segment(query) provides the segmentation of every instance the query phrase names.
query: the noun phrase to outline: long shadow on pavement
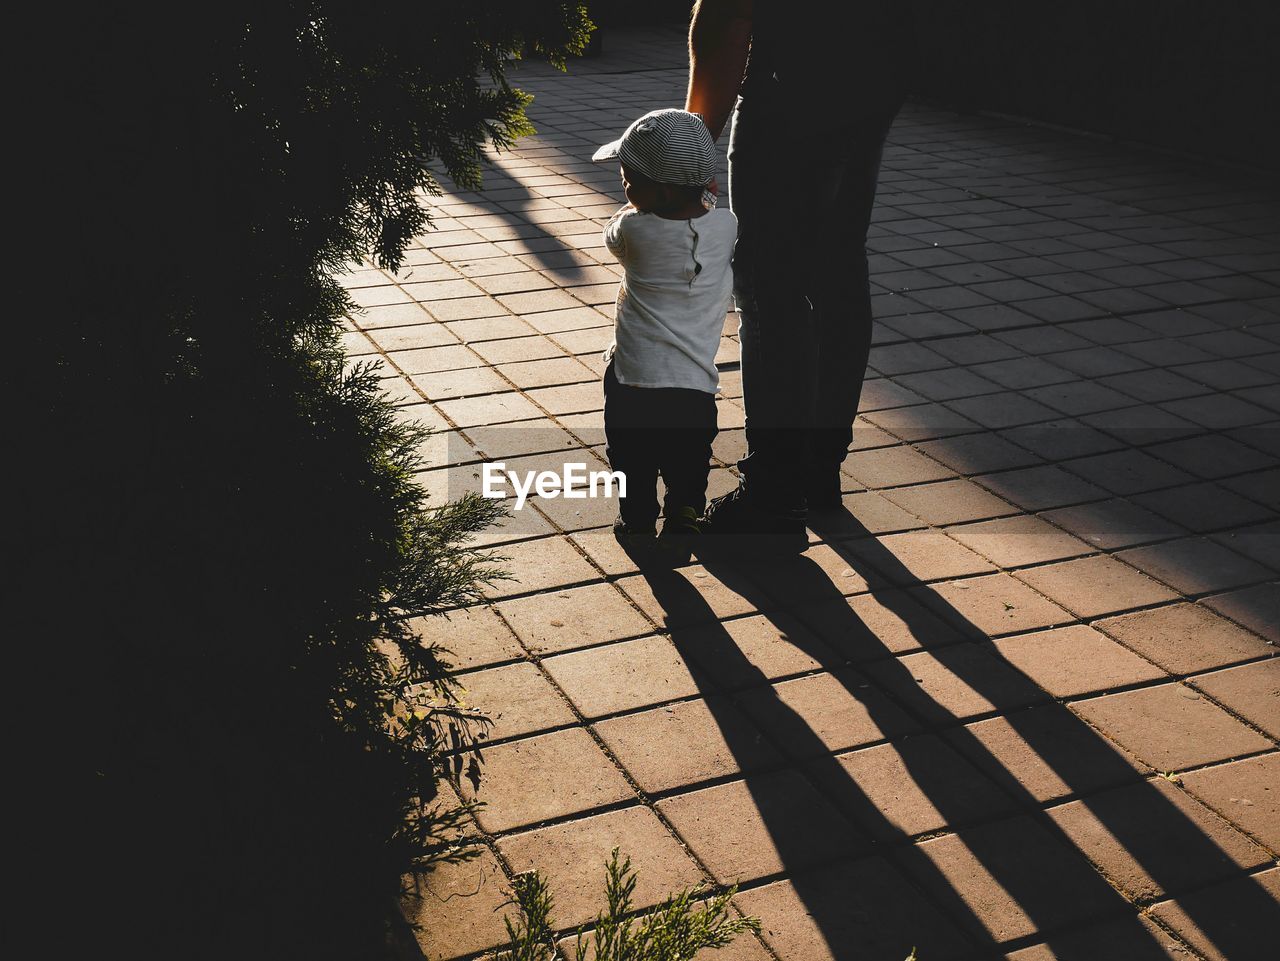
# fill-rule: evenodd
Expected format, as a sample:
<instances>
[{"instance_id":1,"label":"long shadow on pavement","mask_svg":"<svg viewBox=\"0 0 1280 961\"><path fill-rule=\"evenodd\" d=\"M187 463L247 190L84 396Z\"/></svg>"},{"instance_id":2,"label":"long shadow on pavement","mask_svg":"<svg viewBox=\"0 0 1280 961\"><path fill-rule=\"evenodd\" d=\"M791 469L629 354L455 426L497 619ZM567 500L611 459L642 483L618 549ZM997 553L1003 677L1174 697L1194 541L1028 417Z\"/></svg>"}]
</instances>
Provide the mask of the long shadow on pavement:
<instances>
[{"instance_id":1,"label":"long shadow on pavement","mask_svg":"<svg viewBox=\"0 0 1280 961\"><path fill-rule=\"evenodd\" d=\"M1103 879L1037 799L955 714L921 689L906 666L879 641L822 567L805 556L753 566L705 558L707 570L740 595L824 669L820 700L847 696L875 730L861 744L890 740L901 764L904 795L916 790L937 812L939 823L960 834L919 845L920 831L893 819L836 754L840 751L795 705L805 703L794 682L777 687L746 655L697 590L678 572L645 572L645 577L668 618L671 640L686 659L736 760L799 904L817 932L783 934L783 957L817 957L824 947L835 959L902 959L913 945L928 959L991 957L1041 940L1065 957L1096 957L1096 944L1078 941L1081 926L1115 921L1106 934L1108 949L1128 961L1169 957L1153 931L1136 919L1137 909ZM949 605L941 613L948 644L927 649L944 668L992 705L987 714L1000 716L1130 855L1162 893L1176 895L1242 873L1233 859L1114 747L990 647L973 642L986 636ZM1242 883L1233 918L1202 910L1190 899L1183 907L1200 931L1233 961L1259 956L1258 932L1280 925L1280 907L1257 882ZM851 824L843 827L801 802L780 800L775 772L751 771L760 758L759 734L742 722L740 706L773 744ZM885 577L902 586L914 580L898 560L851 517L840 519L841 537L859 536L859 554L840 553L869 580ZM940 622L902 590L885 590L875 597L918 638L939 637ZM781 886L767 886L739 895L746 909L775 914L793 897ZM1126 785L1124 804L1099 788ZM967 899L954 882L962 877L971 882ZM845 663L870 663L867 677ZM911 889L924 890L941 914Z\"/></svg>"}]
</instances>

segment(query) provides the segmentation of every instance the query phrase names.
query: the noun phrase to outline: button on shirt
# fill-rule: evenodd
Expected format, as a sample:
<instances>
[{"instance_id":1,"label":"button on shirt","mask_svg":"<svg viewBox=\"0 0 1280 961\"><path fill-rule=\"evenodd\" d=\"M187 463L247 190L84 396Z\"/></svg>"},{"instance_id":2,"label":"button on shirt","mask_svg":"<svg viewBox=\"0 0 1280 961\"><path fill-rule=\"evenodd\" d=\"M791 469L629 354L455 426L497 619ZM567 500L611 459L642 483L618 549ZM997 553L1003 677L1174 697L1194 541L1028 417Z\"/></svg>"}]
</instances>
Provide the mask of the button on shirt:
<instances>
[{"instance_id":1,"label":"button on shirt","mask_svg":"<svg viewBox=\"0 0 1280 961\"><path fill-rule=\"evenodd\" d=\"M737 234L737 220L729 210L717 208L690 220L671 220L627 206L616 212L604 229L604 242L626 271L616 303L614 341L604 355L611 360L619 383L639 387L680 387L715 393L719 377L714 363L732 291L731 259Z\"/></svg>"}]
</instances>

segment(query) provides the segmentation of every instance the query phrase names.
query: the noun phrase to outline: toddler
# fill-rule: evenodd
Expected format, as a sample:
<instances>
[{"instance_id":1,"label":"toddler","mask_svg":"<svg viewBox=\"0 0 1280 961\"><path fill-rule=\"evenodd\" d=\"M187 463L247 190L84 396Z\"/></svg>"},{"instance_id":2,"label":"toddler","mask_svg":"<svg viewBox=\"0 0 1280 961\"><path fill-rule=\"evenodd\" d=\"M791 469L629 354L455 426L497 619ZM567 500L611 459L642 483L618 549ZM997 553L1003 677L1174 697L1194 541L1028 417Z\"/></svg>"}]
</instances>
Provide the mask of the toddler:
<instances>
[{"instance_id":1,"label":"toddler","mask_svg":"<svg viewBox=\"0 0 1280 961\"><path fill-rule=\"evenodd\" d=\"M715 395L719 385L715 360L732 289L730 265L737 234L736 218L729 210L716 208L714 196L707 190L717 169L714 141L700 116L677 108L650 112L629 126L620 139L597 150L592 160L619 160L627 204L610 219L603 234L606 244L626 271L616 301L614 341L605 353L604 414L608 458L612 469L626 475L626 492L614 530L623 546L640 551L655 549L674 564L688 559L705 504L711 445L717 430ZM662 534L654 533L659 511L656 482L660 475L665 486Z\"/></svg>"}]
</instances>

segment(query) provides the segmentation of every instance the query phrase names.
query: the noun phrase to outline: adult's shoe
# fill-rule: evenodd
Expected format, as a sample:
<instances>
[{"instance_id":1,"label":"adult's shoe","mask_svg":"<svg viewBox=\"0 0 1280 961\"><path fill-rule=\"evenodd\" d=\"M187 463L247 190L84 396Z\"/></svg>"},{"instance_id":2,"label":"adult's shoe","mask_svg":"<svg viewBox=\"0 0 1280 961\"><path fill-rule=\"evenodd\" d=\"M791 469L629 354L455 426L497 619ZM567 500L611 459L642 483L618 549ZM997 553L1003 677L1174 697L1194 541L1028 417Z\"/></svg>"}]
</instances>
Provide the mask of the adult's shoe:
<instances>
[{"instance_id":1,"label":"adult's shoe","mask_svg":"<svg viewBox=\"0 0 1280 961\"><path fill-rule=\"evenodd\" d=\"M701 522L701 545L703 549L724 553L731 551L754 555L765 554L799 554L809 546L804 509L781 509L767 508L754 502L741 486L733 491L712 500Z\"/></svg>"}]
</instances>

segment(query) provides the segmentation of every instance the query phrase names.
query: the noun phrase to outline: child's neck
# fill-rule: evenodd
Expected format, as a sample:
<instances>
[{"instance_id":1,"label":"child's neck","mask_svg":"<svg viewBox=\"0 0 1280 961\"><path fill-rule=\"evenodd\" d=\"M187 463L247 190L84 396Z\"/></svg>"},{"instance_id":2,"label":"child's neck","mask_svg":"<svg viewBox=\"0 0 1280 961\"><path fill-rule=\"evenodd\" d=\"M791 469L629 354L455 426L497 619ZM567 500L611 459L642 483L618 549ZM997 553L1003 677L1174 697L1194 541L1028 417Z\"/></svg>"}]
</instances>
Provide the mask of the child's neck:
<instances>
[{"instance_id":1,"label":"child's neck","mask_svg":"<svg viewBox=\"0 0 1280 961\"><path fill-rule=\"evenodd\" d=\"M704 215L709 212L700 199L686 201L669 208L652 208L649 212L665 219L678 220L690 220Z\"/></svg>"}]
</instances>

